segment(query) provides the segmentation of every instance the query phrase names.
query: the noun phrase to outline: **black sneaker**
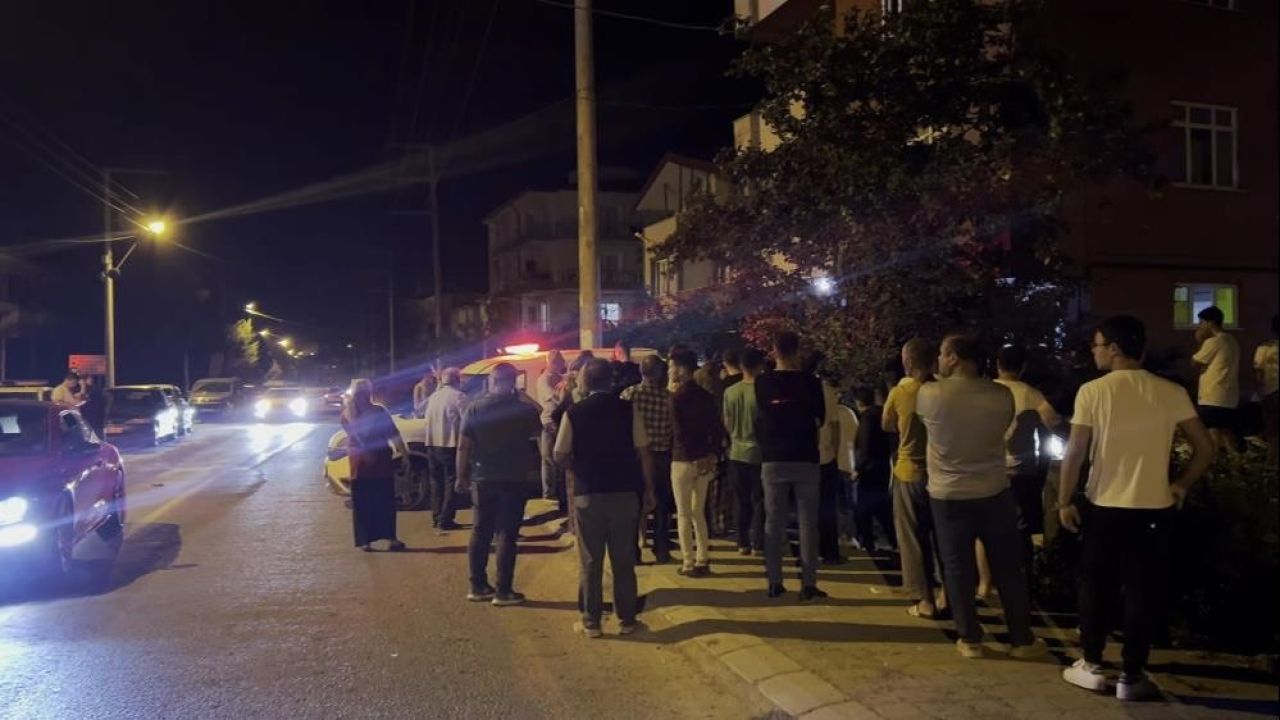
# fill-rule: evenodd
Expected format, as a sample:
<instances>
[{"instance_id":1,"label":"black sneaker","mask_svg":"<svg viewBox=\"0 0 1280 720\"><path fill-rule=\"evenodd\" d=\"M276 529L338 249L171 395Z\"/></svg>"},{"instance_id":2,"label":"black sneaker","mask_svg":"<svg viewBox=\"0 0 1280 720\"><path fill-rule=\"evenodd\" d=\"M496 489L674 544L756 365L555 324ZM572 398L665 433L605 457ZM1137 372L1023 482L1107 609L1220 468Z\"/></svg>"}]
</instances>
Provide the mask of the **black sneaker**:
<instances>
[{"instance_id":1,"label":"black sneaker","mask_svg":"<svg viewBox=\"0 0 1280 720\"><path fill-rule=\"evenodd\" d=\"M704 564L700 565L695 565L689 575L693 577L701 578L710 576L711 572L709 564Z\"/></svg>"},{"instance_id":2,"label":"black sneaker","mask_svg":"<svg viewBox=\"0 0 1280 720\"><path fill-rule=\"evenodd\" d=\"M738 553L739 555L748 557L752 555L752 549L749 547L738 547Z\"/></svg>"},{"instance_id":3,"label":"black sneaker","mask_svg":"<svg viewBox=\"0 0 1280 720\"><path fill-rule=\"evenodd\" d=\"M443 520L437 524L438 529L446 531L463 529L462 526L451 520Z\"/></svg>"},{"instance_id":4,"label":"black sneaker","mask_svg":"<svg viewBox=\"0 0 1280 720\"><path fill-rule=\"evenodd\" d=\"M656 565L667 565L673 563L673 557L668 554L664 555L655 556L654 563Z\"/></svg>"},{"instance_id":5,"label":"black sneaker","mask_svg":"<svg viewBox=\"0 0 1280 720\"><path fill-rule=\"evenodd\" d=\"M500 592L496 593L492 600L492 605L499 607L511 606L523 604L526 600L526 596L524 594L512 591Z\"/></svg>"},{"instance_id":6,"label":"black sneaker","mask_svg":"<svg viewBox=\"0 0 1280 720\"><path fill-rule=\"evenodd\" d=\"M767 591L768 597L773 598L779 597L785 594L786 590L784 585L779 583L777 584L770 584Z\"/></svg>"},{"instance_id":7,"label":"black sneaker","mask_svg":"<svg viewBox=\"0 0 1280 720\"><path fill-rule=\"evenodd\" d=\"M807 601L826 598L830 596L828 593L819 589L815 586L806 586L799 592L799 597L801 601Z\"/></svg>"},{"instance_id":8,"label":"black sneaker","mask_svg":"<svg viewBox=\"0 0 1280 720\"><path fill-rule=\"evenodd\" d=\"M496 597L496 592L494 588L488 586L481 588L473 588L466 596L467 600L473 602L484 602L492 600Z\"/></svg>"}]
</instances>

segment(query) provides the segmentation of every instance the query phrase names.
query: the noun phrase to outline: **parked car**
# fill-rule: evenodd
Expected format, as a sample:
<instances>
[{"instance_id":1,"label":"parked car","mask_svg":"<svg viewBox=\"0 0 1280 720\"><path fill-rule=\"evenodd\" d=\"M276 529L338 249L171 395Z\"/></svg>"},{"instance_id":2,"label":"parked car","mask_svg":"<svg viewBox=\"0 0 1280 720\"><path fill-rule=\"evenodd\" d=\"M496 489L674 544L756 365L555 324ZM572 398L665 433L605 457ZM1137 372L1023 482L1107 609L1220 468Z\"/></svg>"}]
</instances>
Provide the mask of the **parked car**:
<instances>
[{"instance_id":1,"label":"parked car","mask_svg":"<svg viewBox=\"0 0 1280 720\"><path fill-rule=\"evenodd\" d=\"M30 384L24 383L6 383L0 385L0 400L21 399L43 401L51 401L53 388L41 383Z\"/></svg>"},{"instance_id":2,"label":"parked car","mask_svg":"<svg viewBox=\"0 0 1280 720\"><path fill-rule=\"evenodd\" d=\"M107 390L107 408L105 432L108 440L121 443L136 442L157 446L165 440L173 440L178 437L181 421L179 409L158 386L118 386Z\"/></svg>"},{"instance_id":3,"label":"parked car","mask_svg":"<svg viewBox=\"0 0 1280 720\"><path fill-rule=\"evenodd\" d=\"M234 416L239 409L245 407L245 385L240 379L232 377L225 378L207 378L198 380L192 385L190 393L190 403L196 412L198 418L203 419L214 416L225 417Z\"/></svg>"},{"instance_id":4,"label":"parked car","mask_svg":"<svg viewBox=\"0 0 1280 720\"><path fill-rule=\"evenodd\" d=\"M488 376L498 363L507 363L515 366L518 372L517 387L522 390L530 389L546 367L549 350L542 350L535 345L520 348L521 352L503 354L473 362L462 369L462 389L469 395L476 395L485 392ZM649 355L657 354L657 350L650 348L632 348L631 359L636 362ZM572 364L582 353L582 349L562 349L560 351L567 364ZM613 348L596 348L591 351L595 358L609 360L612 356Z\"/></svg>"},{"instance_id":5,"label":"parked car","mask_svg":"<svg viewBox=\"0 0 1280 720\"><path fill-rule=\"evenodd\" d=\"M125 468L117 448L98 439L76 410L38 401L0 400L0 564L34 564L56 577L82 584L103 584L122 545L126 508Z\"/></svg>"},{"instance_id":6,"label":"parked car","mask_svg":"<svg viewBox=\"0 0 1280 720\"><path fill-rule=\"evenodd\" d=\"M302 387L283 386L266 388L253 402L253 416L260 421L296 421L310 419L315 413L319 403L317 398Z\"/></svg>"},{"instance_id":7,"label":"parked car","mask_svg":"<svg viewBox=\"0 0 1280 720\"><path fill-rule=\"evenodd\" d=\"M156 384L158 385L151 385L117 386L135 389L147 389L154 388L159 390L173 405L176 409L178 418L177 435L182 436L190 435L193 431L195 422L196 412L180 388L175 385Z\"/></svg>"}]
</instances>

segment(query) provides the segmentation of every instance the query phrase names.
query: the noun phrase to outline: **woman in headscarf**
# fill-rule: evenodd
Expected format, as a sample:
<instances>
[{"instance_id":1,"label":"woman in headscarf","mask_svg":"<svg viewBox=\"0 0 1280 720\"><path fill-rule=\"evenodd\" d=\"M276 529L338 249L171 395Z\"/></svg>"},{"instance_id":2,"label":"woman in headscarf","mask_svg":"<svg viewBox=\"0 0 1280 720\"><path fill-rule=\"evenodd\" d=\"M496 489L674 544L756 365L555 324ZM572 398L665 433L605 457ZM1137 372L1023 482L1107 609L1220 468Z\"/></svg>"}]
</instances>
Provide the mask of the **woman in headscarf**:
<instances>
[{"instance_id":1,"label":"woman in headscarf","mask_svg":"<svg viewBox=\"0 0 1280 720\"><path fill-rule=\"evenodd\" d=\"M355 545L367 552L372 550L371 543L380 540L389 540L388 550L394 552L403 551L406 545L397 539L396 520L395 474L397 467L395 453L399 454L402 463L408 462L408 450L388 411L372 401L372 386L369 380L358 379L352 382L348 401L342 415L342 425L348 436L348 446L352 477L351 488L353 526Z\"/></svg>"}]
</instances>

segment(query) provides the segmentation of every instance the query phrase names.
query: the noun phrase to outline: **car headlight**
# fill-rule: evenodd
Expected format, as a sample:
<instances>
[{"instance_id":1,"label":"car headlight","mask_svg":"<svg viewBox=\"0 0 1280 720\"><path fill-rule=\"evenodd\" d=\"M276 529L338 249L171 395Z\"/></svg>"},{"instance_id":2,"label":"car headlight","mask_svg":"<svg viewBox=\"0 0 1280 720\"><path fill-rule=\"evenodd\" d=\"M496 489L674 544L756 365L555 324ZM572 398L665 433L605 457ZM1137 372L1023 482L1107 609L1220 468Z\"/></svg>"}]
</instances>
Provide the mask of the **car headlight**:
<instances>
[{"instance_id":1,"label":"car headlight","mask_svg":"<svg viewBox=\"0 0 1280 720\"><path fill-rule=\"evenodd\" d=\"M1065 444L1061 438L1056 435L1050 435L1045 444L1045 451L1050 459L1060 461L1064 458L1065 452Z\"/></svg>"},{"instance_id":2,"label":"car headlight","mask_svg":"<svg viewBox=\"0 0 1280 720\"><path fill-rule=\"evenodd\" d=\"M29 503L25 498L19 497L10 497L0 502L0 525L9 525L19 523L25 518L29 508Z\"/></svg>"},{"instance_id":3,"label":"car headlight","mask_svg":"<svg viewBox=\"0 0 1280 720\"><path fill-rule=\"evenodd\" d=\"M265 416L271 410L271 402L265 399L261 399L254 403L254 411L256 416L261 417Z\"/></svg>"},{"instance_id":4,"label":"car headlight","mask_svg":"<svg viewBox=\"0 0 1280 720\"><path fill-rule=\"evenodd\" d=\"M306 415L309 405L308 401L304 398L296 398L290 402L289 407L295 416L301 417Z\"/></svg>"}]
</instances>

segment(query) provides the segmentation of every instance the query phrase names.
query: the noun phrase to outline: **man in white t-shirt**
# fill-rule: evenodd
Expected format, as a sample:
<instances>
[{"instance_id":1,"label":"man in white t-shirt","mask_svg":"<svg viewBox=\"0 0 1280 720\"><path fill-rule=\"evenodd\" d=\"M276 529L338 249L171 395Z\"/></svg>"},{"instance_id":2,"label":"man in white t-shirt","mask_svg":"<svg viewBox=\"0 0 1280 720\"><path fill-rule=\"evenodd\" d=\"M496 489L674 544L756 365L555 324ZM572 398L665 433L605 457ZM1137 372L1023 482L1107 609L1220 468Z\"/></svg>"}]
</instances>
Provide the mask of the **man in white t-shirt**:
<instances>
[{"instance_id":1,"label":"man in white t-shirt","mask_svg":"<svg viewBox=\"0 0 1280 720\"><path fill-rule=\"evenodd\" d=\"M1161 616L1159 609L1165 595L1170 553L1171 522L1188 489L1212 463L1214 445L1184 389L1141 368L1146 330L1139 319L1118 315L1103 322L1094 333L1092 348L1095 364L1108 374L1081 387L1077 395L1070 436L1062 464L1058 519L1066 530L1081 533L1083 540L1079 608L1083 658L1062 672L1066 681L1086 689L1103 692L1108 684L1101 665L1111 617L1124 618L1124 668L1115 692L1120 700L1149 699L1160 693L1146 675L1150 644ZM1168 472L1174 435L1180 429L1193 446L1193 455L1172 484ZM1086 457L1091 465L1083 499L1077 502L1076 490ZM1113 612L1109 605L1123 593L1124 611Z\"/></svg>"},{"instance_id":2,"label":"man in white t-shirt","mask_svg":"<svg viewBox=\"0 0 1280 720\"><path fill-rule=\"evenodd\" d=\"M1033 551L1032 535L1044 532L1044 512L1042 496L1046 476L1040 462L1039 449L1049 434L1063 422L1061 417L1038 389L1021 380L1026 364L1026 350L1018 345L1010 345L1001 349L997 356L997 377L995 382L1009 389L1014 399L1014 419L1005 434L1006 463L1010 484L1018 509L1018 526L1023 542L1024 567L1030 580ZM990 590L980 582L979 595L985 595L984 590Z\"/></svg>"},{"instance_id":3,"label":"man in white t-shirt","mask_svg":"<svg viewBox=\"0 0 1280 720\"><path fill-rule=\"evenodd\" d=\"M1200 345L1191 361L1200 374L1198 384L1198 399L1199 413L1218 449L1232 450L1235 446L1235 435L1240 392L1239 375L1239 347L1235 338L1223 330L1224 314L1217 306L1211 306L1197 314L1200 321L1194 334Z\"/></svg>"}]
</instances>

